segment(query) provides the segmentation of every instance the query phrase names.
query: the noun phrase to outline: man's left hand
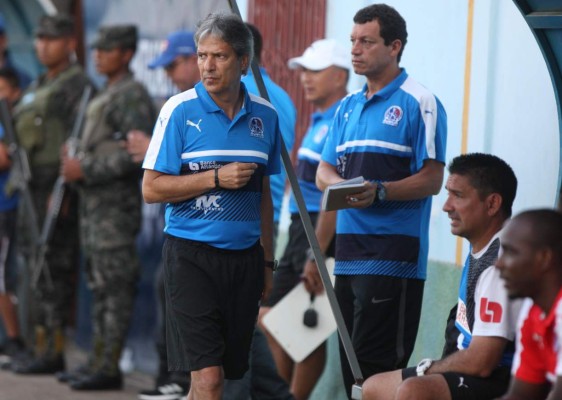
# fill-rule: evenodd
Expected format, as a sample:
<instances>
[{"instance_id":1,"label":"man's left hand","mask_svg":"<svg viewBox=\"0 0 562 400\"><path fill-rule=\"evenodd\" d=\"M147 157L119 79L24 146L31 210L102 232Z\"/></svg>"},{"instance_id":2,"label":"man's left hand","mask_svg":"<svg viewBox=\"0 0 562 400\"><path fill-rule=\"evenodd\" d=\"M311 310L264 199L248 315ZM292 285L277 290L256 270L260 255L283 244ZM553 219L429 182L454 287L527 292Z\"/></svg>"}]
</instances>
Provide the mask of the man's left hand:
<instances>
[{"instance_id":1,"label":"man's left hand","mask_svg":"<svg viewBox=\"0 0 562 400\"><path fill-rule=\"evenodd\" d=\"M363 191L347 196L347 201L351 208L365 208L370 206L374 202L376 194L376 190L377 184L367 181L364 182Z\"/></svg>"}]
</instances>

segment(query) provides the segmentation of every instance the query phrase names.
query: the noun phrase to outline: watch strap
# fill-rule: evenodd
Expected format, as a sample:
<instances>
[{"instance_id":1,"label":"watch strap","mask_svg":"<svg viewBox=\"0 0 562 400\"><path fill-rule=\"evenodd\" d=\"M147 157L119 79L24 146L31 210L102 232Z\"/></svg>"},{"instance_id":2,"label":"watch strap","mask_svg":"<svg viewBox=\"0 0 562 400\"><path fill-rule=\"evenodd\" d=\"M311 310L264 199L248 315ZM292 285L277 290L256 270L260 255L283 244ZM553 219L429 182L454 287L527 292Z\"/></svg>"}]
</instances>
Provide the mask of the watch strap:
<instances>
[{"instance_id":1,"label":"watch strap","mask_svg":"<svg viewBox=\"0 0 562 400\"><path fill-rule=\"evenodd\" d=\"M264 266L267 268L270 268L274 273L277 269L278 265L278 260L268 261L267 260L264 262Z\"/></svg>"},{"instance_id":2,"label":"watch strap","mask_svg":"<svg viewBox=\"0 0 562 400\"><path fill-rule=\"evenodd\" d=\"M214 171L214 175L215 189L220 189L220 185L219 174L218 175L219 168L215 168Z\"/></svg>"}]
</instances>

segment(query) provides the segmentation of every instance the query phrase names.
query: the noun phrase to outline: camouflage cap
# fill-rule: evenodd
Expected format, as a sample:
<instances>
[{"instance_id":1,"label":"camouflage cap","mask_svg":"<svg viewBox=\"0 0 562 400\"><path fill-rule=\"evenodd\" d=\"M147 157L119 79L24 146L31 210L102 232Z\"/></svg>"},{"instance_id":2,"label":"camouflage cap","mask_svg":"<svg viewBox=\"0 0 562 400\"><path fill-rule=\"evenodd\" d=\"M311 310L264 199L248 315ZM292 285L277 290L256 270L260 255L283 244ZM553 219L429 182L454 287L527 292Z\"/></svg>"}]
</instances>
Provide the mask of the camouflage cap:
<instances>
[{"instance_id":1,"label":"camouflage cap","mask_svg":"<svg viewBox=\"0 0 562 400\"><path fill-rule=\"evenodd\" d=\"M91 45L93 48L105 50L110 50L114 48L136 48L138 36L136 25L117 25L111 26L101 27L98 32L98 36Z\"/></svg>"},{"instance_id":2,"label":"camouflage cap","mask_svg":"<svg viewBox=\"0 0 562 400\"><path fill-rule=\"evenodd\" d=\"M69 15L63 14L57 14L53 15L46 15L41 18L35 32L35 36L56 37L73 36L75 32L75 28L73 19Z\"/></svg>"}]
</instances>

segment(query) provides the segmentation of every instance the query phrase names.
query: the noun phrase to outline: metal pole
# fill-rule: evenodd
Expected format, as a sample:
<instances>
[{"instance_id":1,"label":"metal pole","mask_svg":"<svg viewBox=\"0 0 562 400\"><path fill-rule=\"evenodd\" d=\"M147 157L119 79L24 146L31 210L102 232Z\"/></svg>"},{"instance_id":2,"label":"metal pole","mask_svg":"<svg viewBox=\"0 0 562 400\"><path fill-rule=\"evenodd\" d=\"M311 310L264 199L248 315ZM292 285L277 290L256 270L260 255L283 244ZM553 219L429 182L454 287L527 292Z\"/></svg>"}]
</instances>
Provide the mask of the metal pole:
<instances>
[{"instance_id":1,"label":"metal pole","mask_svg":"<svg viewBox=\"0 0 562 400\"><path fill-rule=\"evenodd\" d=\"M307 211L303 196L289 155L281 136L281 157L294 197L296 201L301 219L320 274L321 279L335 319L341 342L343 346L355 380L355 384L352 389L352 399L361 399L361 386L364 379L347 329L333 288L331 282L329 273L326 267L324 259L309 215ZM259 90L261 97L269 101L269 97L259 67L254 57L251 64L251 68ZM231 10L241 18L239 9L236 0L228 0Z\"/></svg>"}]
</instances>

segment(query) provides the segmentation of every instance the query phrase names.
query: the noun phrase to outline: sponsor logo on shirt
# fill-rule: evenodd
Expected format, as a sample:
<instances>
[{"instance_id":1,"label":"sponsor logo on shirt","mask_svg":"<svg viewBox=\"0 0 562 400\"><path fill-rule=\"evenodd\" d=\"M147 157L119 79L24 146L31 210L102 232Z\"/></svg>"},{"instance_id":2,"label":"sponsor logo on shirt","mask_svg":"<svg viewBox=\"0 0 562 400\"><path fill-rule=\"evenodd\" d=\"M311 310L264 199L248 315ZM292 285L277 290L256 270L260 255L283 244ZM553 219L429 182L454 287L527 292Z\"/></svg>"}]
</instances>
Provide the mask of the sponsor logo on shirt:
<instances>
[{"instance_id":1,"label":"sponsor logo on shirt","mask_svg":"<svg viewBox=\"0 0 562 400\"><path fill-rule=\"evenodd\" d=\"M460 324L465 331L470 332L469 323L468 325L467 311L465 303L459 299L456 318L456 322Z\"/></svg>"},{"instance_id":2,"label":"sponsor logo on shirt","mask_svg":"<svg viewBox=\"0 0 562 400\"><path fill-rule=\"evenodd\" d=\"M203 195L196 198L195 206L192 206L192 209L202 211L205 215L209 212L219 211L223 211L223 209L218 203L222 196L218 195Z\"/></svg>"},{"instance_id":3,"label":"sponsor logo on shirt","mask_svg":"<svg viewBox=\"0 0 562 400\"><path fill-rule=\"evenodd\" d=\"M258 117L252 117L249 122L250 134L251 136L264 139L264 125L262 119Z\"/></svg>"},{"instance_id":4,"label":"sponsor logo on shirt","mask_svg":"<svg viewBox=\"0 0 562 400\"><path fill-rule=\"evenodd\" d=\"M345 171L347 158L345 155L341 155L343 156L338 156L336 162L336 169L338 173L342 176L343 176Z\"/></svg>"},{"instance_id":5,"label":"sponsor logo on shirt","mask_svg":"<svg viewBox=\"0 0 562 400\"><path fill-rule=\"evenodd\" d=\"M503 312L502 307L500 303L496 302L489 301L487 297L482 297L480 303L480 318L483 322L490 323L500 323L502 318Z\"/></svg>"},{"instance_id":6,"label":"sponsor logo on shirt","mask_svg":"<svg viewBox=\"0 0 562 400\"><path fill-rule=\"evenodd\" d=\"M201 161L197 162L191 161L187 163L190 170L190 171L194 171L205 170L220 168L220 165L215 161Z\"/></svg>"},{"instance_id":7,"label":"sponsor logo on shirt","mask_svg":"<svg viewBox=\"0 0 562 400\"><path fill-rule=\"evenodd\" d=\"M389 107L386 111L384 115L383 124L385 124L393 126L397 126L399 122L402 118L403 117L403 113L402 109L398 106L394 105Z\"/></svg>"}]
</instances>

